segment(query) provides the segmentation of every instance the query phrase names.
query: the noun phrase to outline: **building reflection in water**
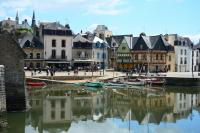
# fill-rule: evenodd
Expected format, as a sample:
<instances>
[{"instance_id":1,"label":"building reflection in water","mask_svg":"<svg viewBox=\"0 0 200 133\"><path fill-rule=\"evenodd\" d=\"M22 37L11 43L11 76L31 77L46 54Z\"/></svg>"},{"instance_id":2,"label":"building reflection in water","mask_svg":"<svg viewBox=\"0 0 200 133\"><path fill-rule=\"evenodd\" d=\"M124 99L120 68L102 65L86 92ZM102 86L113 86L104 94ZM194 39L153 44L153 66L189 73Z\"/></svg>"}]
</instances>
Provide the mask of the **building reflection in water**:
<instances>
[{"instance_id":1,"label":"building reflection in water","mask_svg":"<svg viewBox=\"0 0 200 133\"><path fill-rule=\"evenodd\" d=\"M137 121L139 125L142 125L150 123L158 125L162 122L171 122L176 123L177 120L185 119L190 115L192 120L192 109L194 108L198 110L200 103L200 94L179 93L173 92L150 92L138 90L130 90L122 89L120 90L108 90L104 92L91 92L87 91L81 92L75 91L66 96L65 97L64 92L62 96L56 96L50 95L39 97L34 95L30 98L30 102L32 109L27 113L26 120L26 125L30 125L36 130L41 133L44 131L53 132L57 132L68 131L72 123L73 122L77 123L80 121L85 121L90 120L102 123L105 122L106 118L119 118L124 121L128 120L133 121Z\"/></svg>"}]
</instances>

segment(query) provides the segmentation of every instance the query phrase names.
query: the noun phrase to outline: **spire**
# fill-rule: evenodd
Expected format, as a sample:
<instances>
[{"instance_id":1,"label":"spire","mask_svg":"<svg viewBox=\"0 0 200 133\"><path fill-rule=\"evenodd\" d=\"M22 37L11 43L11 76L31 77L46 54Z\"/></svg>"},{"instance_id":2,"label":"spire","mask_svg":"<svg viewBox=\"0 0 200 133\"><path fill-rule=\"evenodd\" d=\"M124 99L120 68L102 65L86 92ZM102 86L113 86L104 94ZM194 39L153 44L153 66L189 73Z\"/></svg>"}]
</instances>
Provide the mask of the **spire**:
<instances>
[{"instance_id":1,"label":"spire","mask_svg":"<svg viewBox=\"0 0 200 133\"><path fill-rule=\"evenodd\" d=\"M31 27L32 25L32 28L36 26L35 13L35 11L33 11L32 22Z\"/></svg>"},{"instance_id":2,"label":"spire","mask_svg":"<svg viewBox=\"0 0 200 133\"><path fill-rule=\"evenodd\" d=\"M19 23L18 11L17 10L16 19L15 17L16 23L16 24L20 24Z\"/></svg>"}]
</instances>

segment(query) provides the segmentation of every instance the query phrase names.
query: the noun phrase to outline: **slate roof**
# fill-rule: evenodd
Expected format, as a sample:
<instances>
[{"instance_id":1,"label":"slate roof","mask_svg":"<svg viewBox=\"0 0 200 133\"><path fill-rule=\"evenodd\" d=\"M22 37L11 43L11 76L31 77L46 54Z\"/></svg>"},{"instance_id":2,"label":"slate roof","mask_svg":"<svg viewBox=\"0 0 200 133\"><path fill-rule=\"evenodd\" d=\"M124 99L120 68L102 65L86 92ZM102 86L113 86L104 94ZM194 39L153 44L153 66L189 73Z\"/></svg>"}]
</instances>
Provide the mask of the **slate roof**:
<instances>
[{"instance_id":1,"label":"slate roof","mask_svg":"<svg viewBox=\"0 0 200 133\"><path fill-rule=\"evenodd\" d=\"M140 35L139 37L133 37L132 42L133 48L132 46L133 50L136 45L141 45L139 44L138 44L138 40L141 39L145 42L146 46L150 49L154 49L156 45L160 45L160 43L163 43L166 48L166 50L174 50L172 46L165 40L163 35L149 36Z\"/></svg>"},{"instance_id":2,"label":"slate roof","mask_svg":"<svg viewBox=\"0 0 200 133\"><path fill-rule=\"evenodd\" d=\"M84 37L80 34L77 34L74 39L73 42L87 42L91 43L93 42L89 40Z\"/></svg>"},{"instance_id":3,"label":"slate roof","mask_svg":"<svg viewBox=\"0 0 200 133\"><path fill-rule=\"evenodd\" d=\"M43 29L47 29L58 30L68 30L70 29L66 27L57 22L47 22L45 23L46 22L40 24L43 26Z\"/></svg>"},{"instance_id":4,"label":"slate roof","mask_svg":"<svg viewBox=\"0 0 200 133\"><path fill-rule=\"evenodd\" d=\"M106 40L109 46L112 47L112 43L111 45L112 41L113 38L115 42L119 45L120 45L125 38L125 37L129 36L133 36L131 35L116 35L108 37L107 36Z\"/></svg>"},{"instance_id":5,"label":"slate roof","mask_svg":"<svg viewBox=\"0 0 200 133\"><path fill-rule=\"evenodd\" d=\"M44 44L39 40L40 39L34 36L31 42L28 40L24 43L23 48L32 48L43 49L44 48Z\"/></svg>"},{"instance_id":6,"label":"slate roof","mask_svg":"<svg viewBox=\"0 0 200 133\"><path fill-rule=\"evenodd\" d=\"M200 51L200 42L196 44L196 46L195 44L193 48L195 49L199 49Z\"/></svg>"}]
</instances>

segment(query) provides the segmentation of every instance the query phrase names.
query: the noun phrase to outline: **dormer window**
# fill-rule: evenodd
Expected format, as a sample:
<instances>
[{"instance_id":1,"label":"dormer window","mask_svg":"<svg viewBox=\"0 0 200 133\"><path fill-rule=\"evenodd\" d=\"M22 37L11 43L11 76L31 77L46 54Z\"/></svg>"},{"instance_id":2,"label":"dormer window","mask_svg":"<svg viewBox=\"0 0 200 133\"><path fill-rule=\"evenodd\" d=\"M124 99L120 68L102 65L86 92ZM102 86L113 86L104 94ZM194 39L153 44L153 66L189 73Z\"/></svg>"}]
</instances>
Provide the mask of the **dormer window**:
<instances>
[{"instance_id":1,"label":"dormer window","mask_svg":"<svg viewBox=\"0 0 200 133\"><path fill-rule=\"evenodd\" d=\"M141 43L140 48L141 51L143 49L143 45Z\"/></svg>"},{"instance_id":2,"label":"dormer window","mask_svg":"<svg viewBox=\"0 0 200 133\"><path fill-rule=\"evenodd\" d=\"M122 50L126 50L126 47L124 46L123 45Z\"/></svg>"}]
</instances>

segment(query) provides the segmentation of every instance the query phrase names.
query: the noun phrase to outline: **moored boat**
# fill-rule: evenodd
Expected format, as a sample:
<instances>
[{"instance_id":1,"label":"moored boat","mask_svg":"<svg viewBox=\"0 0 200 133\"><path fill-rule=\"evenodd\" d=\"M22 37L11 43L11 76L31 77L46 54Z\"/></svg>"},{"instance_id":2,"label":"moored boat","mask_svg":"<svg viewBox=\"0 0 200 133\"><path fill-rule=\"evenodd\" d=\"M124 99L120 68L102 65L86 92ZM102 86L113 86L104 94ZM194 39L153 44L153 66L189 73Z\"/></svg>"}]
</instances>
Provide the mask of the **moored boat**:
<instances>
[{"instance_id":1,"label":"moored boat","mask_svg":"<svg viewBox=\"0 0 200 133\"><path fill-rule=\"evenodd\" d=\"M165 84L165 80L160 79L156 78L152 78L152 79L147 81L148 84L155 86L161 86Z\"/></svg>"},{"instance_id":2,"label":"moored boat","mask_svg":"<svg viewBox=\"0 0 200 133\"><path fill-rule=\"evenodd\" d=\"M142 81L137 79L135 80L130 80L124 83L128 84L127 85L140 86L144 86L145 85L145 81Z\"/></svg>"},{"instance_id":3,"label":"moored boat","mask_svg":"<svg viewBox=\"0 0 200 133\"><path fill-rule=\"evenodd\" d=\"M47 84L44 82L34 82L28 81L27 84L28 86L39 87L45 86Z\"/></svg>"},{"instance_id":4,"label":"moored boat","mask_svg":"<svg viewBox=\"0 0 200 133\"><path fill-rule=\"evenodd\" d=\"M103 83L99 82L87 82L83 85L85 86L90 87L103 87Z\"/></svg>"}]
</instances>

